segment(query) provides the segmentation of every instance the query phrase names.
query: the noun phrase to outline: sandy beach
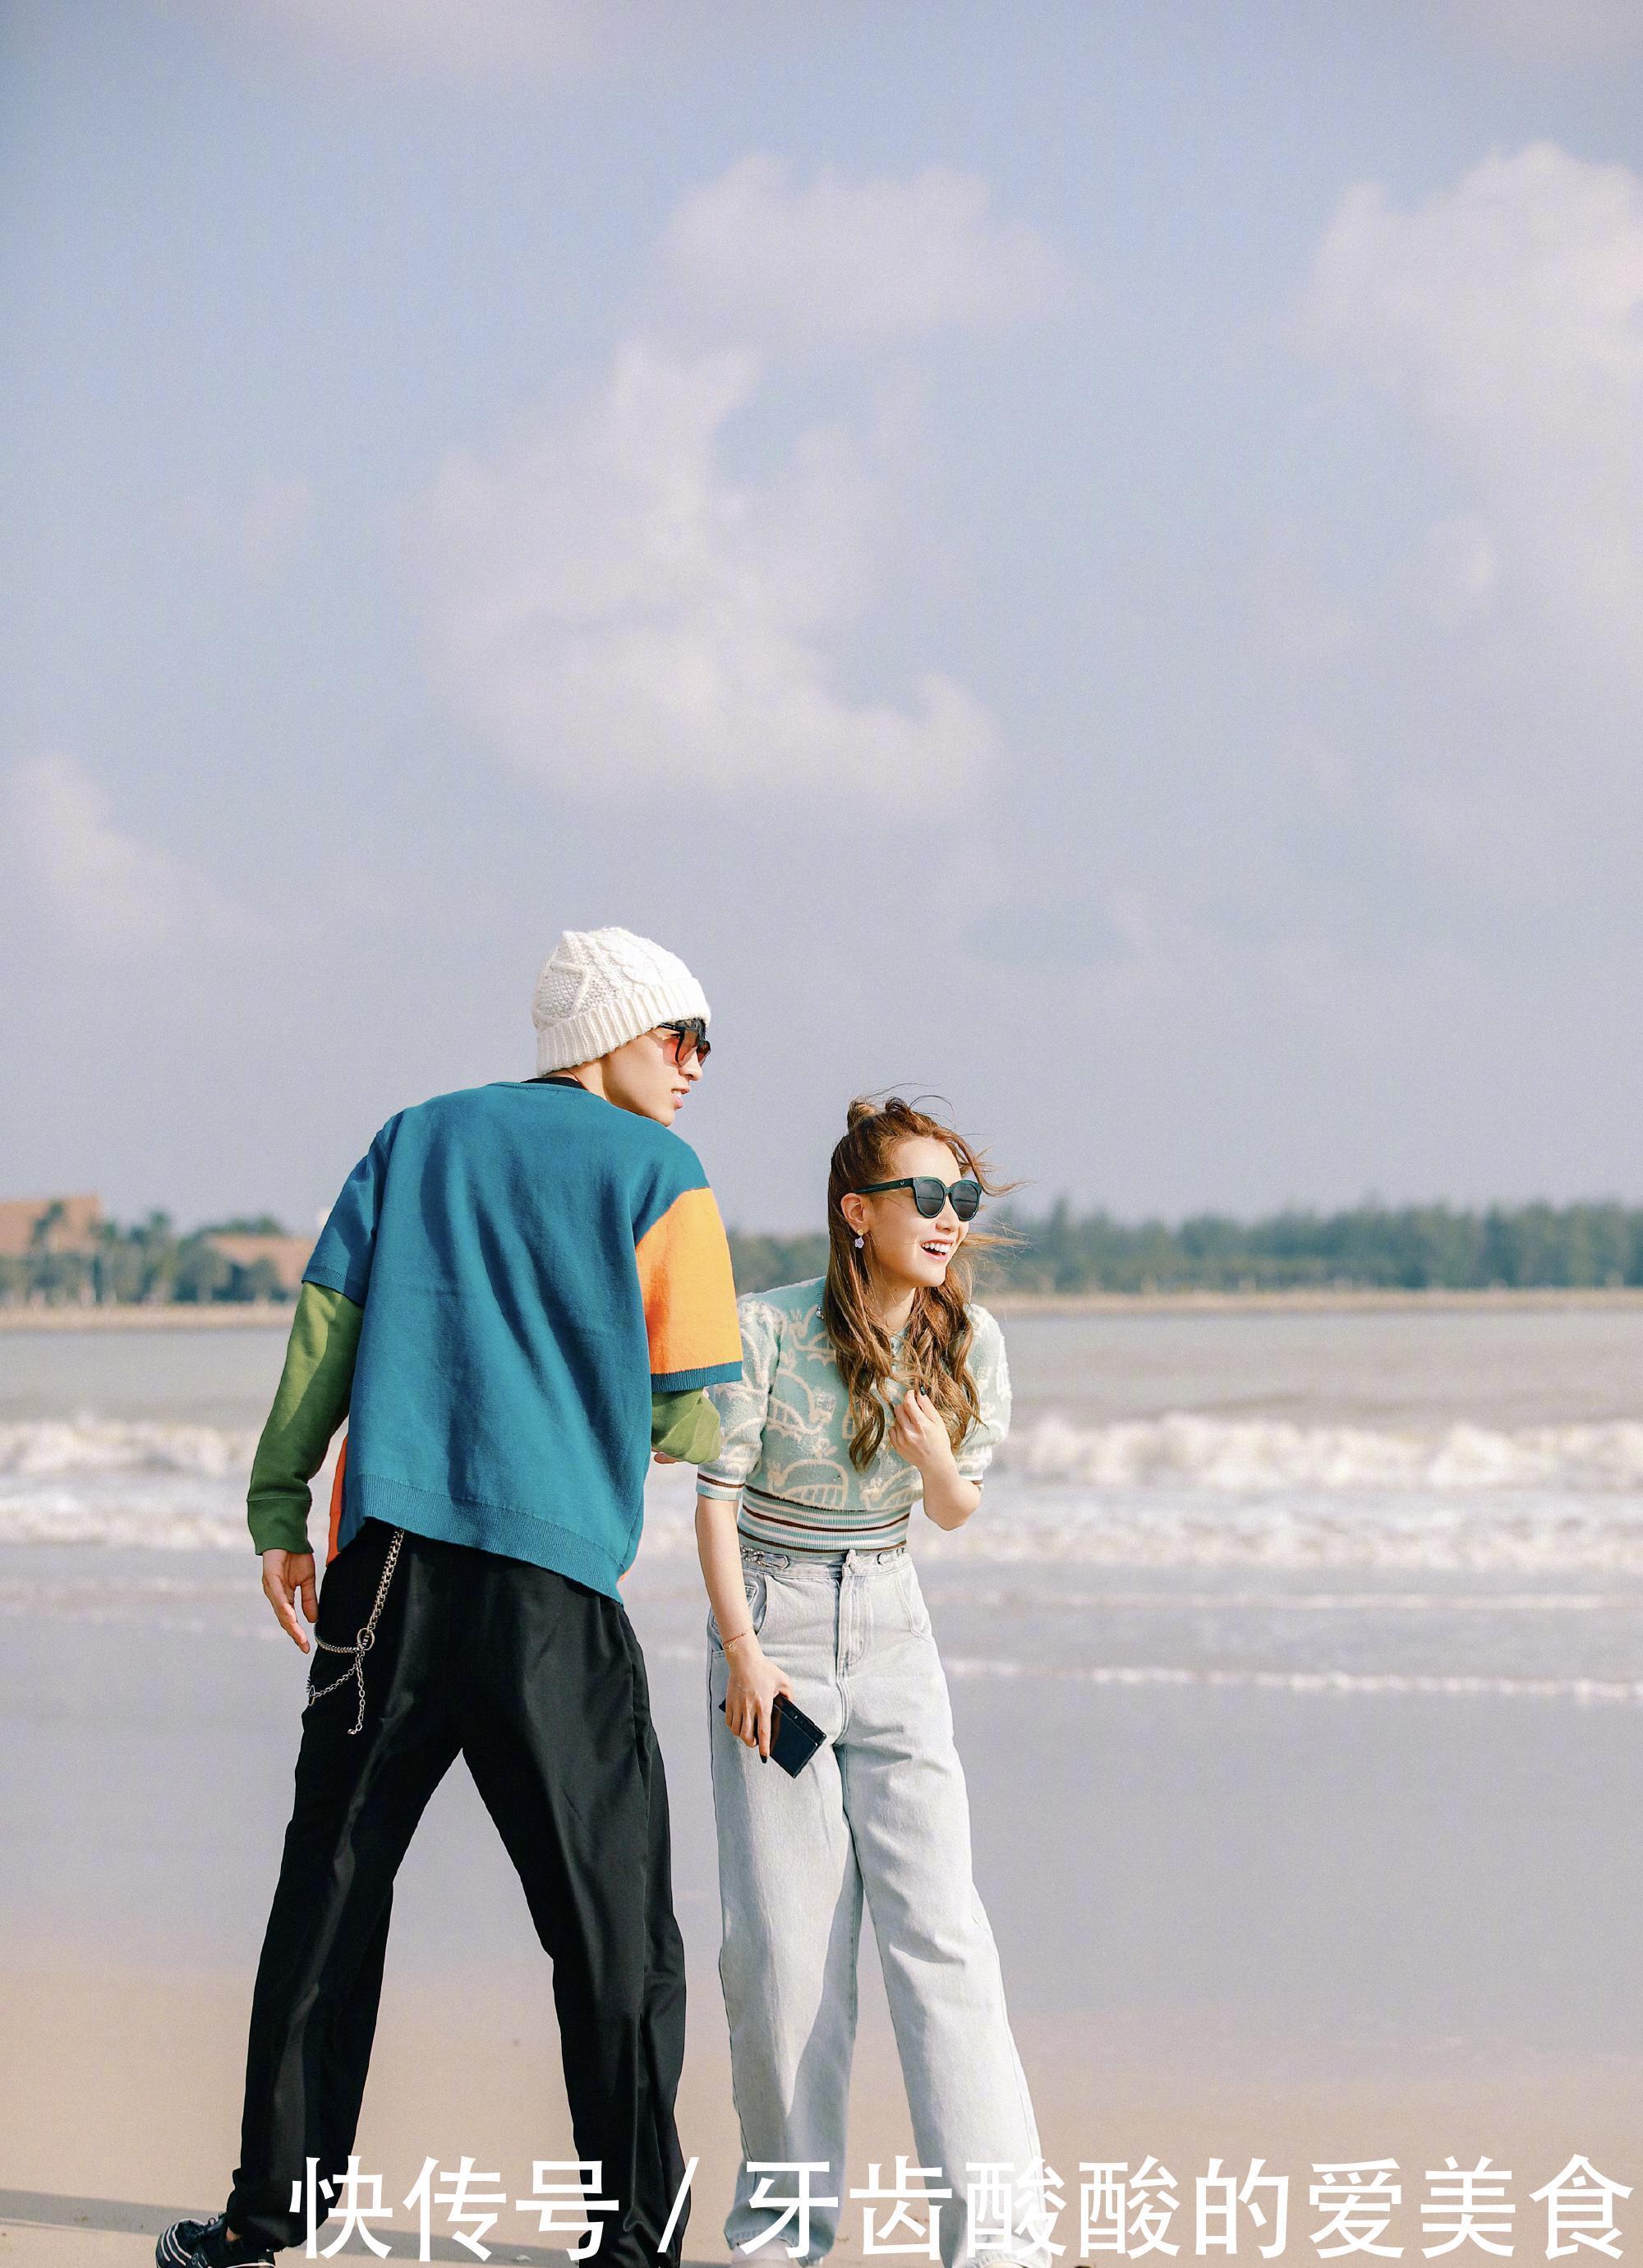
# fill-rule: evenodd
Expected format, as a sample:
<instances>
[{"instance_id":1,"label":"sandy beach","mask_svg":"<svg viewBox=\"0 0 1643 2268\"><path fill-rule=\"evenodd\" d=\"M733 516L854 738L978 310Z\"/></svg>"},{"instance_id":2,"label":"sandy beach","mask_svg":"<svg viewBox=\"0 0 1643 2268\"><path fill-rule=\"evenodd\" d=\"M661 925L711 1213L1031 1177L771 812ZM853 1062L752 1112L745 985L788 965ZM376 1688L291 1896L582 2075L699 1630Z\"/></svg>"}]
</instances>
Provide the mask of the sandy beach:
<instances>
[{"instance_id":1,"label":"sandy beach","mask_svg":"<svg viewBox=\"0 0 1643 2268\"><path fill-rule=\"evenodd\" d=\"M1175 2058L1160 2042L1127 2041L1040 2017L1015 2020L1046 2154L1074 2194L1079 2159L1144 2161L1149 2151L1176 2176L1188 2220L1182 2253L1190 2257L1192 2182L1215 2155L1241 2174L1256 2156L1292 2175L1292 2252L1304 2253L1311 2162L1394 2157L1404 2170L1408 2251L1423 2170L1451 2154L1470 2164L1484 2152L1520 2176L1518 2216L1528 2241L1534 2224L1527 2194L1580 2150L1614 2179L1637 2177L1638 2068L1574 2054L1527 2060L1506 2073L1453 2065L1350 2080L1305 2080L1219 2052ZM67 1956L3 1976L13 2044L36 2076L6 2082L7 2176L0 2195L0 2258L31 2264L145 2264L167 2213L219 2203L225 2154L233 2150L247 1980L218 1970L99 1966ZM497 1965L480 1977L421 1983L391 1975L359 2143L364 2163L385 2173L384 2197L403 2196L427 2152L451 2164L463 2150L505 2178L537 2156L572 2154L542 1970ZM711 1963L696 1964L689 2058L678 2112L687 2154L700 2154L686 2258L726 2261L718 2222L730 2195L738 2151ZM852 2091L853 2182L865 2178L866 2159L913 2152L895 2055L872 1975ZM509 2213L486 2241L499 2261L554 2259L533 2222ZM439 2259L473 2258L446 2235L431 2248ZM194 2051L179 2051L179 2026L198 2035ZM860 2244L839 2245L836 2258L861 2260ZM1540 2242L1524 2241L1519 2257L1544 2257Z\"/></svg>"},{"instance_id":2,"label":"sandy beach","mask_svg":"<svg viewBox=\"0 0 1643 2268\"><path fill-rule=\"evenodd\" d=\"M1411 1289L1340 1284L1294 1289L1238 1291L1192 1290L1124 1292L1032 1293L998 1290L985 1293L986 1304L999 1314L1054 1316L1149 1314L1472 1314L1643 1310L1643 1285L1472 1289ZM280 1303L223 1301L202 1304L0 1305L0 1332L289 1330L292 1308Z\"/></svg>"},{"instance_id":3,"label":"sandy beach","mask_svg":"<svg viewBox=\"0 0 1643 2268\"><path fill-rule=\"evenodd\" d=\"M1068 1660L1043 1675L953 1675L955 1715L970 1777L977 1880L996 1930L1046 2155L1065 2181L1073 2242L1079 2162L1157 2159L1176 2176L1185 2215L1212 2154L1290 2172L1299 2229L1314 2162L1393 2156L1406 2171L1405 2249L1425 2169L1485 2152L1517 2175L1520 2202L1580 2152L1617 2182L1643 2176L1643 1980L1632 1956L1643 1794L1633 1709L1548 1700L1100 1683ZM5 1553L4 2006L0 2257L37 2263L144 2260L157 2211L217 2201L234 2156L246 2006L286 1811L304 1665L263 1620L250 1567L175 1554L164 1590L123 1591L108 1567L99 1605L38 1553ZM401 2198L427 2156L472 2155L522 2191L533 2157L571 2155L545 1963L494 1832L460 1765L431 1805L400 1881L381 2027L359 2149ZM701 1612L685 1569L665 1557L636 1569L630 1609L646 1647L673 1800L677 1905L690 1958L690 2045L679 2116L686 2152L700 2155L688 2255L715 2261L737 2153L718 1977L716 1892L704 1720ZM869 1951L853 2105L851 2181L912 2146L876 1964ZM937 1570L928 1586L946 1651L961 1663L975 1646L957 1579ZM514 2216L493 2233L519 2258L535 2225Z\"/></svg>"}]
</instances>

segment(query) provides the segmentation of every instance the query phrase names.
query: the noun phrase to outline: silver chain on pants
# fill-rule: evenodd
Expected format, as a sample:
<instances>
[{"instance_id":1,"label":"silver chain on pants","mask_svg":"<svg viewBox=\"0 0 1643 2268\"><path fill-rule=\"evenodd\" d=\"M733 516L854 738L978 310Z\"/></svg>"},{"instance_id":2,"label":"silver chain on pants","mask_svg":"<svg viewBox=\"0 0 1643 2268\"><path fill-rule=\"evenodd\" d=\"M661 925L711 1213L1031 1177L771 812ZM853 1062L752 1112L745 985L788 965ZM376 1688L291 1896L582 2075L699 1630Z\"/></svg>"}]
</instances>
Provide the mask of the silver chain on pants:
<instances>
[{"instance_id":1,"label":"silver chain on pants","mask_svg":"<svg viewBox=\"0 0 1643 2268\"><path fill-rule=\"evenodd\" d=\"M303 1714L317 1702L353 1680L357 1686L357 1710L355 1723L348 1728L350 1734L357 1734L363 1727L365 1701L363 1660L374 1644L375 1630L399 1554L404 1531L396 1529L393 1535L370 1615L351 1645L338 1645L320 1639L316 1635L313 1642L317 1650L353 1657L350 1669L331 1683L316 1690L311 1685Z\"/></svg>"}]
</instances>

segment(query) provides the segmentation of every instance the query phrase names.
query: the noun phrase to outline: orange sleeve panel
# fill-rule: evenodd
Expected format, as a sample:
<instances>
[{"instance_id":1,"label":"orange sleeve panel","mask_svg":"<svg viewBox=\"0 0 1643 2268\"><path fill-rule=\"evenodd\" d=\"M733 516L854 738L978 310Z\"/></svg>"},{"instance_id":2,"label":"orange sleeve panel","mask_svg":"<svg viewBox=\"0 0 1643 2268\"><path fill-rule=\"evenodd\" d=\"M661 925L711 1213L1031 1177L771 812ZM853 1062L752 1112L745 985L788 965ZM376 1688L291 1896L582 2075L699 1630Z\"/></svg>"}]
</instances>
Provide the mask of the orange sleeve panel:
<instances>
[{"instance_id":1,"label":"orange sleeve panel","mask_svg":"<svg viewBox=\"0 0 1643 2268\"><path fill-rule=\"evenodd\" d=\"M675 1391L734 1380L740 1375L741 1351L729 1248L712 1190L701 1187L683 1192L637 1243L636 1253L647 1329L653 1387Z\"/></svg>"},{"instance_id":2,"label":"orange sleeve panel","mask_svg":"<svg viewBox=\"0 0 1643 2268\"><path fill-rule=\"evenodd\" d=\"M343 1481L349 1439L345 1433L339 1447L331 1495L327 1565L337 1556L339 1528L343 1514Z\"/></svg>"}]
</instances>

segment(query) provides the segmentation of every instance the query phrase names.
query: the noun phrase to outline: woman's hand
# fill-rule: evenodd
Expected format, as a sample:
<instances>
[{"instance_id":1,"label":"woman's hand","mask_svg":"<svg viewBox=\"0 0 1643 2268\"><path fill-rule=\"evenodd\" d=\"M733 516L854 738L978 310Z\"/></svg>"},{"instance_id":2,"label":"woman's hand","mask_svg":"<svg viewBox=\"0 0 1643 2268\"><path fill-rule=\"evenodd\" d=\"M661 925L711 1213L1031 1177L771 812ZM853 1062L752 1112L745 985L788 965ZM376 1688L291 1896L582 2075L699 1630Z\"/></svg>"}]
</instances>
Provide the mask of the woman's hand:
<instances>
[{"instance_id":1,"label":"woman's hand","mask_svg":"<svg viewBox=\"0 0 1643 2268\"><path fill-rule=\"evenodd\" d=\"M774 1697L780 1691L793 1698L792 1681L779 1666L764 1655L756 1635L750 1631L724 1645L729 1675L725 1710L726 1727L749 1747L756 1746L763 1759L770 1757Z\"/></svg>"},{"instance_id":2,"label":"woman's hand","mask_svg":"<svg viewBox=\"0 0 1643 2268\"><path fill-rule=\"evenodd\" d=\"M956 1463L949 1434L932 1397L924 1390L909 1388L895 1409L887 1435L891 1447L927 1477L956 1474Z\"/></svg>"},{"instance_id":3,"label":"woman's hand","mask_svg":"<svg viewBox=\"0 0 1643 2268\"><path fill-rule=\"evenodd\" d=\"M963 1524L980 1503L980 1487L961 1476L948 1432L932 1397L924 1390L909 1388L895 1410L887 1434L891 1446L920 1472L924 1511L935 1525L950 1531Z\"/></svg>"}]
</instances>

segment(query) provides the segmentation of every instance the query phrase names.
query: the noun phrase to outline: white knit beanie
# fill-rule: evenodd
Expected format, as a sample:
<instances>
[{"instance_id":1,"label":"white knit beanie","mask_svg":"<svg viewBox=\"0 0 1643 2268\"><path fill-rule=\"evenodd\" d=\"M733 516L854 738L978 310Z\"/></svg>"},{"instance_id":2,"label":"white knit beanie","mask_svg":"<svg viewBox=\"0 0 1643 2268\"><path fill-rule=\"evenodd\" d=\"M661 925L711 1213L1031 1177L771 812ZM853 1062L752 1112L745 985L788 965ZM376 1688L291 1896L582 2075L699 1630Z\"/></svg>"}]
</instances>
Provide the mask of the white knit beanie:
<instances>
[{"instance_id":1,"label":"white knit beanie","mask_svg":"<svg viewBox=\"0 0 1643 2268\"><path fill-rule=\"evenodd\" d=\"M702 988L681 960L660 946L617 925L586 932L566 931L542 968L534 990L533 1015L537 1035L538 1074L586 1064L660 1024L696 1017L707 1023L710 1011Z\"/></svg>"}]
</instances>

